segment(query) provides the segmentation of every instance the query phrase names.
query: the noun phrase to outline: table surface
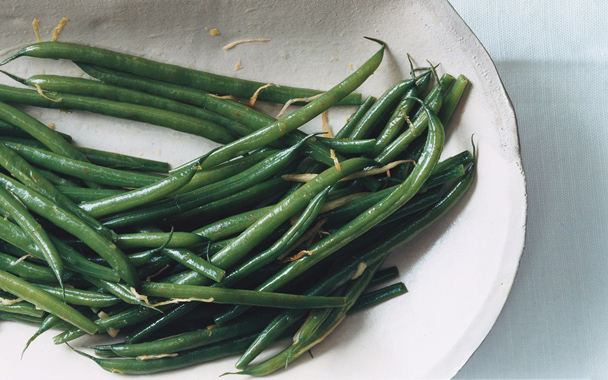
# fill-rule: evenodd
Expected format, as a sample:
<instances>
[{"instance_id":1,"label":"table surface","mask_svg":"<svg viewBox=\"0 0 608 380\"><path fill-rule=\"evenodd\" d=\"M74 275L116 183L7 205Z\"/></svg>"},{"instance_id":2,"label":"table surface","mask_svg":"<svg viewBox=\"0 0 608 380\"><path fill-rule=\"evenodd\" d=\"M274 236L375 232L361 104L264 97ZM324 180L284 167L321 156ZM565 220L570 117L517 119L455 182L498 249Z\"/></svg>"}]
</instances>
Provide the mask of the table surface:
<instances>
[{"instance_id":1,"label":"table surface","mask_svg":"<svg viewBox=\"0 0 608 380\"><path fill-rule=\"evenodd\" d=\"M527 176L528 208L526 245L511 293L495 325L483 343L454 379L608 379L608 256L605 248L608 244L608 203L602 200L608 186L608 114L605 103L608 86L608 27L604 20L608 12L608 2L602 0L588 1L543 0L539 1L450 0L452 5L481 41L495 62L517 114L523 164Z\"/></svg>"}]
</instances>

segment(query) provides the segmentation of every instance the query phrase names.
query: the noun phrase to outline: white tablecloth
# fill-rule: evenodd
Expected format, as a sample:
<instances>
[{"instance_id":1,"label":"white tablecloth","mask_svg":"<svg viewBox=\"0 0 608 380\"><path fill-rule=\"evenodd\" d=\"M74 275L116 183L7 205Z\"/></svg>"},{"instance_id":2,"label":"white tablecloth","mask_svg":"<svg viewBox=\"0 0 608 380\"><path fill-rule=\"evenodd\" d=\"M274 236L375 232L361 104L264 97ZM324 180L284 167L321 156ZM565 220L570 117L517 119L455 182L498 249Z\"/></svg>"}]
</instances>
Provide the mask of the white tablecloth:
<instances>
[{"instance_id":1,"label":"white tablecloth","mask_svg":"<svg viewBox=\"0 0 608 380\"><path fill-rule=\"evenodd\" d=\"M453 6L482 42L495 62L514 105L518 119L522 156L527 179L529 208L526 246L511 294L496 324L482 345L455 378L462 379L608 379L608 202L604 199L608 188L608 109L606 102L608 90L608 1L522 0L503 1L485 0L450 0Z\"/></svg>"}]
</instances>

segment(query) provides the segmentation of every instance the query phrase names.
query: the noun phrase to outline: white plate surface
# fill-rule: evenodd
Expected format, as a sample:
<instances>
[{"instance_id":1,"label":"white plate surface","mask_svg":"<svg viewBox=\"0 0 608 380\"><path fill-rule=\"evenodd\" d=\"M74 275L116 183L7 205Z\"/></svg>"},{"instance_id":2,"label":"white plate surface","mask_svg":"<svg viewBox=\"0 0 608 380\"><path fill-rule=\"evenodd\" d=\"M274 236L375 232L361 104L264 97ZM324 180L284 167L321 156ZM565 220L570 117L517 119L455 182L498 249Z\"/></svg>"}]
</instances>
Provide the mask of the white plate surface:
<instances>
[{"instance_id":1,"label":"white plate surface","mask_svg":"<svg viewBox=\"0 0 608 380\"><path fill-rule=\"evenodd\" d=\"M361 37L372 36L388 42L389 49L380 68L360 89L363 94L379 96L390 85L408 75L407 52L418 64L441 63L440 72L465 75L472 83L448 130L445 157L470 147L471 134L479 147L478 177L470 192L455 210L404 249L392 255L391 262L398 265L409 294L348 319L323 344L313 349L314 359L305 356L275 378L413 379L450 378L458 371L486 336L503 306L515 276L524 241L526 206L525 180L520 158L516 122L513 109L490 57L467 26L446 1L222 1L58 1L7 1L2 3L0 47L1 57L36 39L31 24L34 18L40 20L40 37L47 41L63 16L70 20L58 37L60 41L84 43L236 77L323 89L328 89L352 72L379 48ZM32 115L74 136L75 143L179 164L208 150L212 145L201 139L157 127L78 113L63 113L26 107ZM64 346L53 346L49 332L34 342L22 360L18 360L22 346L36 328L7 322L0 324L0 354L3 378L44 379L105 379L116 378ZM2 68L22 76L46 73L84 75L70 63L20 59ZM213 378L232 369L233 358L179 371L180 378ZM353 108L330 112L330 124L337 130ZM221 48L231 42L251 38L269 38L269 42L244 44L227 51ZM314 119L304 129L320 131L320 120ZM149 378L168 379L177 373L157 374ZM77 347L91 342L90 338L75 341ZM217 28L221 34L213 37L208 30ZM240 58L244 69L234 70Z\"/></svg>"}]
</instances>

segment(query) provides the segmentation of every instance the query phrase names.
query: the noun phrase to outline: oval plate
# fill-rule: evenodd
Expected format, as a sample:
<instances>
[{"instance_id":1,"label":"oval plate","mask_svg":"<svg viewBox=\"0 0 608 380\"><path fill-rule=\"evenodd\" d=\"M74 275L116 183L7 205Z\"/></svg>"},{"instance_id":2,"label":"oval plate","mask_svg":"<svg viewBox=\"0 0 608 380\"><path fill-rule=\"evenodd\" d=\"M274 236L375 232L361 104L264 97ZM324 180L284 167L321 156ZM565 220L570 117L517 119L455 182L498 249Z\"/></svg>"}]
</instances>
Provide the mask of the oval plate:
<instances>
[{"instance_id":1,"label":"oval plate","mask_svg":"<svg viewBox=\"0 0 608 380\"><path fill-rule=\"evenodd\" d=\"M59 34L59 41L89 44L231 76L326 90L351 73L379 48L361 37L368 36L387 41L389 48L381 67L360 89L363 94L378 96L394 82L409 76L408 52L420 66L440 63L439 73L464 74L472 84L448 128L445 157L471 147L471 135L479 149L478 177L470 192L457 208L406 247L391 255L391 263L397 265L409 294L349 318L328 339L312 350L315 358L303 357L277 376L289 378L346 378L350 379L389 378L449 378L455 375L488 333L503 306L515 275L524 244L526 208L525 180L520 158L515 114L492 61L476 37L446 1L326 1L287 2L279 1L112 1L86 5L79 1L55 1L50 9L43 1L5 1L0 21L4 31L0 39L1 56L6 56L24 44L35 42L31 21L39 18L41 40L48 40L62 17L71 19ZM64 113L27 107L26 111L74 137L75 143L179 164L212 148L212 143L154 126L78 113ZM2 372L12 378L30 378L95 379L115 379L92 362L71 352L67 346L54 347L49 332L34 342L22 360L18 358L23 345L35 328L0 322ZM21 77L44 73L83 74L70 63L21 58L2 68ZM180 379L216 376L233 369L234 358L180 370ZM336 130L354 109L330 110L330 123ZM227 51L221 48L233 41L262 37L271 41L243 44ZM102 341L99 336L75 341L76 347ZM317 118L304 128L308 130L321 130ZM176 373L153 375L160 380ZM211 36L210 29L218 28L219 35ZM260 106L273 112L277 108ZM243 69L236 70L239 59Z\"/></svg>"}]
</instances>

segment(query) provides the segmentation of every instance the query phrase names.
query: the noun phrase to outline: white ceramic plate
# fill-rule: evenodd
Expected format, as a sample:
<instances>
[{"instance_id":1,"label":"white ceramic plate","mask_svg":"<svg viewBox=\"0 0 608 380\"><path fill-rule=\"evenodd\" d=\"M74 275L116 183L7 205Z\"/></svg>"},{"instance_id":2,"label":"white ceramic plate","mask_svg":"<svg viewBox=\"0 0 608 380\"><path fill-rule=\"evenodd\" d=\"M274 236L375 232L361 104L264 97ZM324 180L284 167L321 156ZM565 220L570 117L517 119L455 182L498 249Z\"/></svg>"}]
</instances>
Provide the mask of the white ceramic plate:
<instances>
[{"instance_id":1,"label":"white ceramic plate","mask_svg":"<svg viewBox=\"0 0 608 380\"><path fill-rule=\"evenodd\" d=\"M445 156L470 148L471 134L479 147L478 177L469 195L448 216L391 258L399 268L409 294L348 319L335 333L313 351L315 359L305 356L277 378L346 378L350 379L411 378L451 378L462 366L489 332L509 293L523 247L525 228L526 202L524 175L520 160L515 115L493 63L477 39L446 1L230 1L118 1L86 2L65 0L52 2L14 0L2 2L0 52L1 57L36 39L30 23L39 18L41 39L48 40L62 17L71 19L59 35L59 41L85 43L223 74L262 81L326 89L342 80L379 48L375 43L362 39L366 35L387 41L389 49L379 70L359 90L366 95L380 95L387 87L408 75L407 52L418 64L441 63L440 71L467 76L472 84L448 131ZM152 126L75 113L69 114L27 107L26 110L46 123L55 123L57 129L72 134L77 144L163 160L178 164L201 154L212 146L200 139ZM49 332L34 342L22 361L18 357L25 341L36 330L32 327L0 322L0 354L3 378L111 379L115 377L63 346L53 347ZM2 68L22 76L45 73L83 74L71 64L22 58ZM180 378L214 377L232 369L233 358L179 371ZM222 47L230 42L252 38L269 38L270 42L244 44L226 52ZM330 111L330 123L337 129L352 110ZM320 122L314 119L305 129L320 130ZM172 373L150 376L161 379L177 375ZM217 28L221 34L213 37L208 30ZM92 341L84 339L75 342L76 347ZM243 70L234 70L240 58Z\"/></svg>"}]
</instances>

